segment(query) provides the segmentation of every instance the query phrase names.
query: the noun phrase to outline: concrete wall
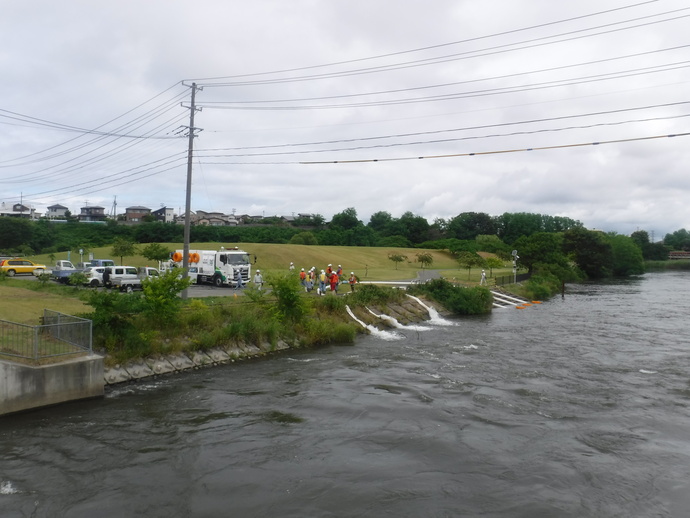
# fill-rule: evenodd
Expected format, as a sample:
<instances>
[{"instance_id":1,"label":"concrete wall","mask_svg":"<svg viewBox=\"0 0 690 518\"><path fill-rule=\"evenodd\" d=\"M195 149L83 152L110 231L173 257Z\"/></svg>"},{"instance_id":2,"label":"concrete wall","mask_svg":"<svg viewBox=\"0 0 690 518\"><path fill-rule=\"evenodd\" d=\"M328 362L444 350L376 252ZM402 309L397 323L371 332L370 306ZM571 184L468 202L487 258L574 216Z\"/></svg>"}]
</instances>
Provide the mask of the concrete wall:
<instances>
[{"instance_id":1,"label":"concrete wall","mask_svg":"<svg viewBox=\"0 0 690 518\"><path fill-rule=\"evenodd\" d=\"M32 366L0 360L0 415L76 400L104 396L104 374L103 357L96 355L90 355L55 364L42 366Z\"/></svg>"}]
</instances>

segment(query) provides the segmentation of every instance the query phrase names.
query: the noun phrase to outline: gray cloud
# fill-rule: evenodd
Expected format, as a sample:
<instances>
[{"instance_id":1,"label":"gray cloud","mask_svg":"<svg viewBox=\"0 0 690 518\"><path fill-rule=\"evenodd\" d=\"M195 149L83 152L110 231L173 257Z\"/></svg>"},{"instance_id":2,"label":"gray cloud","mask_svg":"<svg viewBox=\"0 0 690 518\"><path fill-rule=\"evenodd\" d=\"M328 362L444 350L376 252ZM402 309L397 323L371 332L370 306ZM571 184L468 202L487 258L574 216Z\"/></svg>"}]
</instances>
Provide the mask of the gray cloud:
<instances>
[{"instance_id":1,"label":"gray cloud","mask_svg":"<svg viewBox=\"0 0 690 518\"><path fill-rule=\"evenodd\" d=\"M592 227L626 233L642 228L661 235L690 225L687 137L565 148L560 146L688 132L689 106L687 95L688 69L683 63L686 49L664 50L685 44L688 9L680 0L608 7L592 0L573 3L526 0L399 2L391 0L338 2L282 1L235 2L125 1L109 4L70 0L58 3L42 0L6 4L0 24L1 107L0 200L11 203L21 198L41 210L55 202L77 209L87 203L110 207L116 195L119 209L132 205L184 207L186 140L107 138L39 126L35 121L9 119L8 111L71 126L136 135L172 137L188 120L189 89L180 80L195 80L206 85L196 98L204 106L194 124L203 130L195 142L193 208L266 214L319 213L327 217L353 206L363 220L381 209L398 216L408 210L430 219L452 217L462 211L533 212L572 217ZM299 161L391 159L488 152L484 155L302 166ZM280 110L275 107L338 105L370 102L365 106ZM349 63L278 74L253 75L341 62ZM550 146L558 149L497 153L492 152ZM439 95L455 97L415 103L412 99ZM305 100L250 104L213 104L294 99ZM310 79L272 84L266 80L301 77ZM357 71L362 73L323 78L314 75ZM214 86L222 76L234 86ZM414 66L433 57L434 64Z\"/></svg>"}]
</instances>

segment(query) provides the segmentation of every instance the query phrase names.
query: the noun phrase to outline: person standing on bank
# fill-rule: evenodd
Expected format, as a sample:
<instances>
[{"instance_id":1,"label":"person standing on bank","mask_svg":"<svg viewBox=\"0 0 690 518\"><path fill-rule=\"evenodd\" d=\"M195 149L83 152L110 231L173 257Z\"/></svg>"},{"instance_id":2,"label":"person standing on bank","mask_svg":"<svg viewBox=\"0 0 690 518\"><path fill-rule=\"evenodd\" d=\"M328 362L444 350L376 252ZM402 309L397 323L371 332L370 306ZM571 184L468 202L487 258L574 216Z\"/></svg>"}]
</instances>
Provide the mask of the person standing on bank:
<instances>
[{"instance_id":1,"label":"person standing on bank","mask_svg":"<svg viewBox=\"0 0 690 518\"><path fill-rule=\"evenodd\" d=\"M254 284L258 291L262 290L263 281L264 283L260 270L256 270L255 275L253 280Z\"/></svg>"},{"instance_id":2,"label":"person standing on bank","mask_svg":"<svg viewBox=\"0 0 690 518\"><path fill-rule=\"evenodd\" d=\"M485 270L482 270L481 274L480 285L487 285L487 282Z\"/></svg>"},{"instance_id":3,"label":"person standing on bank","mask_svg":"<svg viewBox=\"0 0 690 518\"><path fill-rule=\"evenodd\" d=\"M325 271L326 270L321 270L321 272L319 276L319 287L318 289L319 295L325 295L327 281L327 277Z\"/></svg>"},{"instance_id":4,"label":"person standing on bank","mask_svg":"<svg viewBox=\"0 0 690 518\"><path fill-rule=\"evenodd\" d=\"M236 284L235 289L241 289L244 287L242 275L242 271L238 268L236 270Z\"/></svg>"},{"instance_id":5,"label":"person standing on bank","mask_svg":"<svg viewBox=\"0 0 690 518\"><path fill-rule=\"evenodd\" d=\"M355 276L354 272L351 272L349 279L350 289L351 287L351 292L354 292L355 290L355 285L357 282L356 276Z\"/></svg>"},{"instance_id":6,"label":"person standing on bank","mask_svg":"<svg viewBox=\"0 0 690 518\"><path fill-rule=\"evenodd\" d=\"M338 281L338 276L336 272L332 271L329 278L330 284L331 292L337 295Z\"/></svg>"}]
</instances>

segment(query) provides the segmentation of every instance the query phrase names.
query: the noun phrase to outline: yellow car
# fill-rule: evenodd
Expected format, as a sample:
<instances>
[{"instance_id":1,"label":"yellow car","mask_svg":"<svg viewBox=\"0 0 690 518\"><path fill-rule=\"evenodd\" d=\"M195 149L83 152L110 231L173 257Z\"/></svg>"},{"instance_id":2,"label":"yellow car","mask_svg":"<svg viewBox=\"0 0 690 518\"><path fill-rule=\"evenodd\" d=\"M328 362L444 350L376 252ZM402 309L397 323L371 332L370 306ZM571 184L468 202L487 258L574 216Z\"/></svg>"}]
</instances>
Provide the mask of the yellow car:
<instances>
[{"instance_id":1,"label":"yellow car","mask_svg":"<svg viewBox=\"0 0 690 518\"><path fill-rule=\"evenodd\" d=\"M45 272L46 266L42 264L32 263L34 262L24 259L6 259L1 261L0 262L0 270L4 271L7 275L11 277L17 274L32 274L39 275Z\"/></svg>"}]
</instances>

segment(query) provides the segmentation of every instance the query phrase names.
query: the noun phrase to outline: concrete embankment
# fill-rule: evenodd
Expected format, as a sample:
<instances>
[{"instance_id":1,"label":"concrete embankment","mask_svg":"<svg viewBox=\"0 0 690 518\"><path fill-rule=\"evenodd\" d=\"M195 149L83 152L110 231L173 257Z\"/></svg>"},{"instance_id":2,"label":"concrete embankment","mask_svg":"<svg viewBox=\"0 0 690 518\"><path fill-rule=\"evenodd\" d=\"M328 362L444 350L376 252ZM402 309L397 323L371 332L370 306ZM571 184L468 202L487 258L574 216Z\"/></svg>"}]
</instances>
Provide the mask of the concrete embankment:
<instances>
[{"instance_id":1,"label":"concrete embankment","mask_svg":"<svg viewBox=\"0 0 690 518\"><path fill-rule=\"evenodd\" d=\"M217 347L206 351L194 351L140 359L123 364L105 368L103 378L106 385L111 385L133 381L153 376L174 373L242 360L263 356L270 352L275 352L290 349L287 344L280 342L274 347L264 343L261 348L253 345L233 345L226 348Z\"/></svg>"},{"instance_id":2,"label":"concrete embankment","mask_svg":"<svg viewBox=\"0 0 690 518\"><path fill-rule=\"evenodd\" d=\"M104 395L104 376L103 357L96 355L89 355L50 365L33 366L7 361L0 361L0 415L53 405L69 401L99 397Z\"/></svg>"}]
</instances>

